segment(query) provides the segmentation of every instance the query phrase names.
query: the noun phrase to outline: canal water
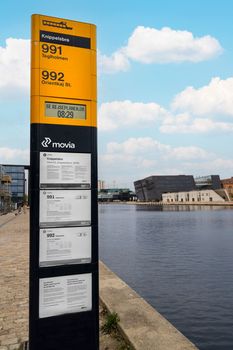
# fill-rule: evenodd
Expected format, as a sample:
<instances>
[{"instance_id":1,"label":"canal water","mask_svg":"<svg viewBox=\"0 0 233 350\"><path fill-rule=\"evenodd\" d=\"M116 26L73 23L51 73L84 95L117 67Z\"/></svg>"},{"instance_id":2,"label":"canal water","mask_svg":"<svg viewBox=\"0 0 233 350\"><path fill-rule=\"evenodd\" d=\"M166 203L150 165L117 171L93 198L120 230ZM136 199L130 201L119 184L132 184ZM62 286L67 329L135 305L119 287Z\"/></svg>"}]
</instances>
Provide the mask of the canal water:
<instances>
[{"instance_id":1,"label":"canal water","mask_svg":"<svg viewBox=\"0 0 233 350\"><path fill-rule=\"evenodd\" d=\"M201 350L233 350L233 209L220 207L177 207L173 206L164 208L138 205L116 204L99 204L99 213L100 259L153 306Z\"/></svg>"}]
</instances>

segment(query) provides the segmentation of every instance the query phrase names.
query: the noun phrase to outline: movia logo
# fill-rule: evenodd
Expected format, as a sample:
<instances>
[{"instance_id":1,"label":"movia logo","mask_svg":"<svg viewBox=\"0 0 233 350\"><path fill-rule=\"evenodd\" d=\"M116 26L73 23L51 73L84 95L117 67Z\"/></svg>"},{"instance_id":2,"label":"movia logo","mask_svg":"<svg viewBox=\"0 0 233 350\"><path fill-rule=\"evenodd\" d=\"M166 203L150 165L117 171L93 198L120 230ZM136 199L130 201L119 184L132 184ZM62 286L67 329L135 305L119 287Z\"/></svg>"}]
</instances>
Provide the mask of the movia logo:
<instances>
[{"instance_id":1,"label":"movia logo","mask_svg":"<svg viewBox=\"0 0 233 350\"><path fill-rule=\"evenodd\" d=\"M49 137L45 137L43 141L41 142L42 146L47 148L48 146L52 141Z\"/></svg>"},{"instance_id":2,"label":"movia logo","mask_svg":"<svg viewBox=\"0 0 233 350\"><path fill-rule=\"evenodd\" d=\"M50 144L50 147L55 148L67 148L74 149L75 147L75 143L73 143L70 141L66 143L64 142L52 142L52 140L48 137L44 137L44 139L41 143L41 144L44 148L48 148Z\"/></svg>"}]
</instances>

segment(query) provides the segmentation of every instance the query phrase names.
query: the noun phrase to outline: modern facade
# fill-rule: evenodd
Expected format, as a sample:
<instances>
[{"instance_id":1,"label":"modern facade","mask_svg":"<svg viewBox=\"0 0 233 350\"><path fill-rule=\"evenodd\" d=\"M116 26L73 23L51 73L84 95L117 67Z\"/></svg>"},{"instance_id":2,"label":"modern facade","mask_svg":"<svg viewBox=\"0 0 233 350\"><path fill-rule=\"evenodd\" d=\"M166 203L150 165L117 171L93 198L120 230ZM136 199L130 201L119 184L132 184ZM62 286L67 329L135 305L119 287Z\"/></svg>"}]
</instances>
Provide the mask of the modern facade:
<instances>
[{"instance_id":1,"label":"modern facade","mask_svg":"<svg viewBox=\"0 0 233 350\"><path fill-rule=\"evenodd\" d=\"M195 190L196 186L192 175L163 175L159 176L157 175L155 176L151 176L134 182L135 190L136 195L140 201L161 201L163 193L173 192L188 191Z\"/></svg>"},{"instance_id":2,"label":"modern facade","mask_svg":"<svg viewBox=\"0 0 233 350\"><path fill-rule=\"evenodd\" d=\"M193 191L185 192L169 193L165 193L162 195L162 199L163 203L167 204L182 203L187 203L189 204L215 202L225 202L226 200L223 193L217 193L216 191L212 190L197 190Z\"/></svg>"},{"instance_id":3,"label":"modern facade","mask_svg":"<svg viewBox=\"0 0 233 350\"><path fill-rule=\"evenodd\" d=\"M11 208L11 194L10 190L11 178L9 175L5 174L3 167L0 164L0 214L5 213L7 213Z\"/></svg>"},{"instance_id":4,"label":"modern facade","mask_svg":"<svg viewBox=\"0 0 233 350\"><path fill-rule=\"evenodd\" d=\"M227 190L232 201L233 199L233 177L229 178L221 180L221 187L226 190Z\"/></svg>"},{"instance_id":5,"label":"modern facade","mask_svg":"<svg viewBox=\"0 0 233 350\"><path fill-rule=\"evenodd\" d=\"M109 201L107 202L114 201L131 201L136 199L136 197L134 193L127 188L120 189L114 188L110 188L106 189L103 189L98 192L98 201L103 202Z\"/></svg>"},{"instance_id":6,"label":"modern facade","mask_svg":"<svg viewBox=\"0 0 233 350\"><path fill-rule=\"evenodd\" d=\"M21 165L8 165L3 164L2 167L4 173L10 176L11 180L11 185L10 183L9 189L11 193L11 199L12 203L19 205L22 204L25 198L25 169L29 169L29 166Z\"/></svg>"},{"instance_id":7,"label":"modern facade","mask_svg":"<svg viewBox=\"0 0 233 350\"><path fill-rule=\"evenodd\" d=\"M197 177L194 179L196 186L196 187L198 190L207 189L214 189L212 190L220 189L221 187L221 181L219 175L210 175L206 176Z\"/></svg>"},{"instance_id":8,"label":"modern facade","mask_svg":"<svg viewBox=\"0 0 233 350\"><path fill-rule=\"evenodd\" d=\"M104 189L105 189L105 181L101 180L98 180L98 191L100 191Z\"/></svg>"}]
</instances>

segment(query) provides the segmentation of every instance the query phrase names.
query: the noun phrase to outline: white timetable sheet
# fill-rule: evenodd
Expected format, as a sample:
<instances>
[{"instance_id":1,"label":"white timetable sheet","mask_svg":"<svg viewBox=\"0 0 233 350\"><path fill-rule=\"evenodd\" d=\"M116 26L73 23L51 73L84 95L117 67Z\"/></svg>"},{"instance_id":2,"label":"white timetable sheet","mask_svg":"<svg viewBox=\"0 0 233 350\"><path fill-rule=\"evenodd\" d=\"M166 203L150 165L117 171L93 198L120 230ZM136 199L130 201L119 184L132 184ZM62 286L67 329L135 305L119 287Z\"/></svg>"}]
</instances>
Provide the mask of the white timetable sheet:
<instances>
[{"instance_id":1,"label":"white timetable sheet","mask_svg":"<svg viewBox=\"0 0 233 350\"><path fill-rule=\"evenodd\" d=\"M64 314L81 312L88 311L92 310L92 276L91 272L86 274L81 274L44 278L39 279L39 318L49 317Z\"/></svg>"},{"instance_id":2,"label":"white timetable sheet","mask_svg":"<svg viewBox=\"0 0 233 350\"><path fill-rule=\"evenodd\" d=\"M72 190L40 190L40 209L39 216L40 228L47 227L77 226L86 226L91 225L91 190Z\"/></svg>"},{"instance_id":3,"label":"white timetable sheet","mask_svg":"<svg viewBox=\"0 0 233 350\"><path fill-rule=\"evenodd\" d=\"M91 261L91 227L66 227L62 228L48 228L40 229L40 238L39 259L39 263L41 267L61 265L69 264L90 263Z\"/></svg>"},{"instance_id":4,"label":"white timetable sheet","mask_svg":"<svg viewBox=\"0 0 233 350\"><path fill-rule=\"evenodd\" d=\"M59 187L74 188L85 188L87 189L91 187L91 154L85 153L78 153L44 152L40 152L40 188L55 188Z\"/></svg>"}]
</instances>

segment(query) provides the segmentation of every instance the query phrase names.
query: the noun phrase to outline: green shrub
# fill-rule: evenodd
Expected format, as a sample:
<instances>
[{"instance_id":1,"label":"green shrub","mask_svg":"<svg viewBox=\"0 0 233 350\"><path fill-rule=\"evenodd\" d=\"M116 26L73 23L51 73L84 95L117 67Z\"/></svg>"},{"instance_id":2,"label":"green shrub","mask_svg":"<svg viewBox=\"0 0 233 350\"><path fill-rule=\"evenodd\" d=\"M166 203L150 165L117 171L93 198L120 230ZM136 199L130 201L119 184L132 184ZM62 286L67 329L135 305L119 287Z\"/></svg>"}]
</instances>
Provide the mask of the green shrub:
<instances>
[{"instance_id":1,"label":"green shrub","mask_svg":"<svg viewBox=\"0 0 233 350\"><path fill-rule=\"evenodd\" d=\"M111 313L110 312L107 316L105 323L102 325L101 330L104 334L109 334L117 329L117 326L120 320L120 319L117 313L115 312Z\"/></svg>"}]
</instances>

